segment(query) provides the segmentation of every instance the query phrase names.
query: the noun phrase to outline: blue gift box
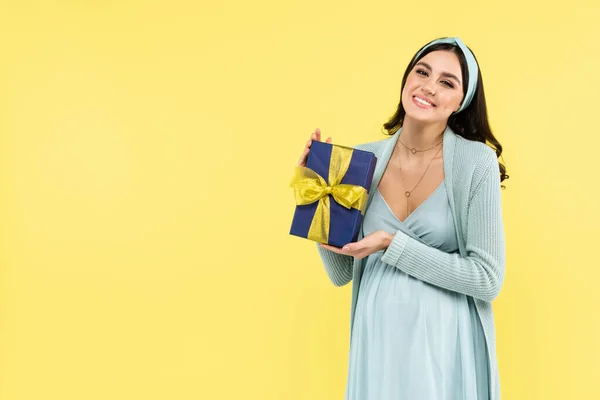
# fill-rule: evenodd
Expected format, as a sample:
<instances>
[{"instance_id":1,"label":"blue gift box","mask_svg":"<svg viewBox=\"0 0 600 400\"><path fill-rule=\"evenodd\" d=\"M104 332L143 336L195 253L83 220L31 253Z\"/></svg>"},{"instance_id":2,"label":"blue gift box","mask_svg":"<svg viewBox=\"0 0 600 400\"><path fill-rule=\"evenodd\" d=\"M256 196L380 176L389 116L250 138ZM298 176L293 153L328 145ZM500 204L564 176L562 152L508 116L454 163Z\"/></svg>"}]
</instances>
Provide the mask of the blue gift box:
<instances>
[{"instance_id":1,"label":"blue gift box","mask_svg":"<svg viewBox=\"0 0 600 400\"><path fill-rule=\"evenodd\" d=\"M306 167L315 172L329 185L333 183L328 182L333 149L337 147L336 152L341 151L351 152L351 157L347 170L339 184L354 185L360 186L366 190L365 198L370 191L373 176L377 159L373 153L317 141L313 141L307 160ZM329 213L328 236L326 240L310 239L338 247L342 247L348 243L356 241L363 218L364 209L348 208L337 202L332 194L326 194L329 198ZM310 204L296 206L290 230L291 235L307 238L320 201L316 201ZM366 204L366 197L363 203Z\"/></svg>"}]
</instances>

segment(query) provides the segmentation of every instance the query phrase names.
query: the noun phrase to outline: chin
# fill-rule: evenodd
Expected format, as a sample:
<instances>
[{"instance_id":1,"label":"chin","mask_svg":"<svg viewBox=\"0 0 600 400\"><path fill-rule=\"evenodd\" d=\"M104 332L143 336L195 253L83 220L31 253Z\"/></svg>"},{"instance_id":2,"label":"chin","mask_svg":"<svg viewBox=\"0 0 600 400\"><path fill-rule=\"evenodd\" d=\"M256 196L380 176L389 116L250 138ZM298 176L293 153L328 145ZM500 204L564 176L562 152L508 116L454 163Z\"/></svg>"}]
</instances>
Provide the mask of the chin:
<instances>
[{"instance_id":1,"label":"chin","mask_svg":"<svg viewBox=\"0 0 600 400\"><path fill-rule=\"evenodd\" d=\"M439 115L436 111L438 110L425 110L412 105L405 107L406 116L413 120L425 123L439 123L443 121L447 121L449 116L444 117Z\"/></svg>"},{"instance_id":2,"label":"chin","mask_svg":"<svg viewBox=\"0 0 600 400\"><path fill-rule=\"evenodd\" d=\"M409 109L405 108L406 114L406 116L414 120L420 121L423 122L435 122L438 120L431 114L433 113L423 112L425 110L419 109L415 110L411 108Z\"/></svg>"}]
</instances>

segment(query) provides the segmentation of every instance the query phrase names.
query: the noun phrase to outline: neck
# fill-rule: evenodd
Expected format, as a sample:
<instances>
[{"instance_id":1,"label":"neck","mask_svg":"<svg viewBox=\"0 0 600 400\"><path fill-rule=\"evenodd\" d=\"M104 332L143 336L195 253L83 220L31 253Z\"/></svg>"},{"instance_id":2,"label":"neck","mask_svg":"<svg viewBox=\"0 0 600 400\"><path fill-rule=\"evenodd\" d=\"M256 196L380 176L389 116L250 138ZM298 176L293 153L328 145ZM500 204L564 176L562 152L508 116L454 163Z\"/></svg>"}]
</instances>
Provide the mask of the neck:
<instances>
[{"instance_id":1,"label":"neck","mask_svg":"<svg viewBox=\"0 0 600 400\"><path fill-rule=\"evenodd\" d=\"M419 149L424 149L433 146L441 141L448 121L442 121L434 124L421 122L408 117L405 117L402 128L401 137L402 143L409 147Z\"/></svg>"}]
</instances>

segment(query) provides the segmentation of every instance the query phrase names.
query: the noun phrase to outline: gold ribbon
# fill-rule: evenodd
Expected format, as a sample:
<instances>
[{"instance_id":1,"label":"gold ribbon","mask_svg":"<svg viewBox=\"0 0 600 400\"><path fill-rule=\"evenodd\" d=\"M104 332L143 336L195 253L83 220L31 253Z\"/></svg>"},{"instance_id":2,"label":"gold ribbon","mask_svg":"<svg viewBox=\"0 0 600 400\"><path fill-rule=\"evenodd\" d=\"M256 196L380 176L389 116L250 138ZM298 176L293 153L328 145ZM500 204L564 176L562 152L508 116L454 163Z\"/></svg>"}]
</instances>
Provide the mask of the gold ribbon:
<instances>
[{"instance_id":1,"label":"gold ribbon","mask_svg":"<svg viewBox=\"0 0 600 400\"><path fill-rule=\"evenodd\" d=\"M290 186L294 188L296 205L305 205L319 202L310 227L307 238L311 240L323 243L328 243L330 220L330 205L329 194L331 194L336 202L348 209L354 208L360 210L364 214L366 203L368 198L366 189L358 185L340 184L348 169L354 149L333 145L329 168L328 181L311 169L297 166Z\"/></svg>"}]
</instances>

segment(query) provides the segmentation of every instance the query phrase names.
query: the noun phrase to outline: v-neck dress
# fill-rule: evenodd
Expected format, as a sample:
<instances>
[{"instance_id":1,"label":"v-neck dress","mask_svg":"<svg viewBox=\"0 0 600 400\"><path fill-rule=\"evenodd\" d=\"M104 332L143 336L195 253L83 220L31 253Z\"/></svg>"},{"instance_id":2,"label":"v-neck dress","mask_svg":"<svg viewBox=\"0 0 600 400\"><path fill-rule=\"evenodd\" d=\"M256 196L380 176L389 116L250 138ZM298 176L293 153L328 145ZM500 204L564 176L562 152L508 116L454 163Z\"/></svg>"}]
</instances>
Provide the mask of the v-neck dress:
<instances>
[{"instance_id":1,"label":"v-neck dress","mask_svg":"<svg viewBox=\"0 0 600 400\"><path fill-rule=\"evenodd\" d=\"M435 286L416 279L397 268L381 261L383 250L367 257L359 289L349 357L349 365L346 400L488 400L489 394L487 352L483 330L472 297ZM428 245L449 253L458 252L458 243L445 184L443 180L435 191L402 222L397 218L377 189L364 217L363 232L365 236L377 230L393 233L399 230Z\"/></svg>"}]
</instances>

